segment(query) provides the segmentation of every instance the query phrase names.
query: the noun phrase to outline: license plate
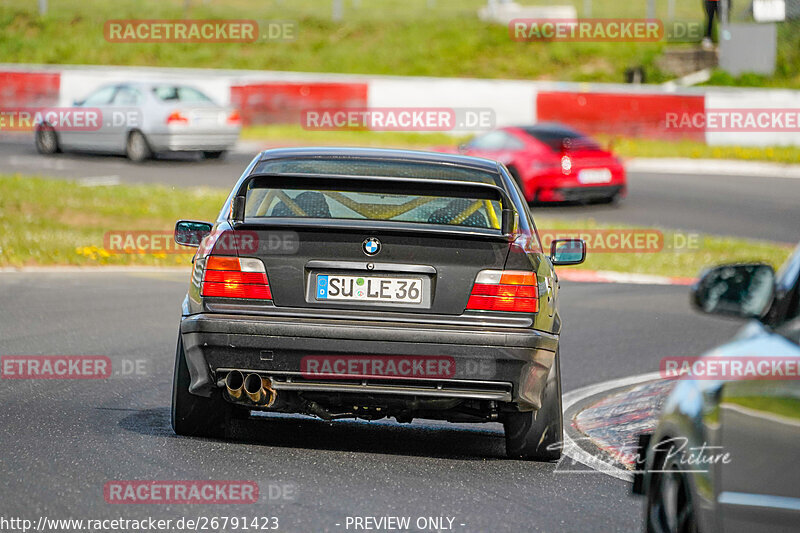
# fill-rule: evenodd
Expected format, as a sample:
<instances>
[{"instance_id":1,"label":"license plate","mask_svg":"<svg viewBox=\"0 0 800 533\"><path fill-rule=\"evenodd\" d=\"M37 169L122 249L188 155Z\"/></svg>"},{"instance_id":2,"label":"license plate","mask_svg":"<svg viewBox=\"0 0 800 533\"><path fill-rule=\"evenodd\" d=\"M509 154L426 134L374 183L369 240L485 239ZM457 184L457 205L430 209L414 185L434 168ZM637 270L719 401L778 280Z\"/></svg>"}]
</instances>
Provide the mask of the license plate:
<instances>
[{"instance_id":1,"label":"license plate","mask_svg":"<svg viewBox=\"0 0 800 533\"><path fill-rule=\"evenodd\" d=\"M423 286L421 278L374 277L364 276L327 275L318 274L316 280L316 300L336 300L395 303L421 304Z\"/></svg>"},{"instance_id":2,"label":"license plate","mask_svg":"<svg viewBox=\"0 0 800 533\"><path fill-rule=\"evenodd\" d=\"M191 122L196 125L208 125L217 124L219 121L219 115L215 112L211 113L207 112L196 112L191 115Z\"/></svg>"},{"instance_id":3,"label":"license plate","mask_svg":"<svg viewBox=\"0 0 800 533\"><path fill-rule=\"evenodd\" d=\"M611 181L612 177L611 171L605 167L601 169L583 169L578 172L578 181L585 184L596 183L607 183Z\"/></svg>"}]
</instances>

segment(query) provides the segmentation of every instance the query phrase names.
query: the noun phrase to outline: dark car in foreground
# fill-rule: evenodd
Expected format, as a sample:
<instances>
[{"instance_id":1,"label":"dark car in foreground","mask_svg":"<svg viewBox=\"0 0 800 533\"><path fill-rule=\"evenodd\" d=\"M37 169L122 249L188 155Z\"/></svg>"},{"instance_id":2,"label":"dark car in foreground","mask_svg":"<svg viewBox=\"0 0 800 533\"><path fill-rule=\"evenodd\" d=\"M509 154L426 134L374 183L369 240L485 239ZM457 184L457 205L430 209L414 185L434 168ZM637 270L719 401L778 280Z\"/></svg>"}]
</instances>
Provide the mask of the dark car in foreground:
<instances>
[{"instance_id":1,"label":"dark car in foreground","mask_svg":"<svg viewBox=\"0 0 800 533\"><path fill-rule=\"evenodd\" d=\"M519 184L528 202L613 202L626 195L626 176L623 164L615 155L584 134L559 123L539 123L533 125L502 128L488 132L475 138L460 148L461 153L493 159L503 163Z\"/></svg>"},{"instance_id":2,"label":"dark car in foreground","mask_svg":"<svg viewBox=\"0 0 800 533\"><path fill-rule=\"evenodd\" d=\"M175 237L180 244L199 245L181 319L173 387L172 426L179 435L224 437L231 420L258 410L314 415L323 419L356 418L371 420L392 417L403 423L420 418L465 422L503 422L509 456L550 461L561 456L562 422L559 348L558 280L553 267L557 264L579 264L585 257L585 244L579 240L554 241L549 254L543 253L530 212L507 169L493 161L457 155L378 149L296 148L265 151L256 157L238 180L215 223L179 221Z\"/></svg>"},{"instance_id":3,"label":"dark car in foreground","mask_svg":"<svg viewBox=\"0 0 800 533\"><path fill-rule=\"evenodd\" d=\"M695 370L707 372L716 367L716 373L703 379L681 379L668 397L655 432L640 438L640 460L633 491L646 495L646 531L708 532L797 531L800 527L800 462L800 381L800 250L800 246L776 275L771 266L762 264L723 265L707 272L693 289L693 302L701 311L751 320L732 341L705 355ZM737 361L742 371L734 371Z\"/></svg>"}]
</instances>

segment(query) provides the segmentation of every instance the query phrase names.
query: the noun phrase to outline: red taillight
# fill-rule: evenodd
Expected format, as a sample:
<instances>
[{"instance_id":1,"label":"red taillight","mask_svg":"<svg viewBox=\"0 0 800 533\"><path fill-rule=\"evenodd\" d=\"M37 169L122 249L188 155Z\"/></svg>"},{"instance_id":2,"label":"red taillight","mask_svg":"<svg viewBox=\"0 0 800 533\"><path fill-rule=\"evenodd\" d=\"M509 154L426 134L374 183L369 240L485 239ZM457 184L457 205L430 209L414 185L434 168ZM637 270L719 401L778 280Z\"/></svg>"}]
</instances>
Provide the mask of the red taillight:
<instances>
[{"instance_id":1,"label":"red taillight","mask_svg":"<svg viewBox=\"0 0 800 533\"><path fill-rule=\"evenodd\" d=\"M206 259L201 292L201 296L249 299L271 299L272 297L264 265L260 259L231 257L210 256Z\"/></svg>"},{"instance_id":2,"label":"red taillight","mask_svg":"<svg viewBox=\"0 0 800 533\"><path fill-rule=\"evenodd\" d=\"M174 111L167 117L166 124L173 124L177 123L182 124L188 124L189 120L186 116L179 111Z\"/></svg>"},{"instance_id":3,"label":"red taillight","mask_svg":"<svg viewBox=\"0 0 800 533\"><path fill-rule=\"evenodd\" d=\"M228 117L227 122L230 124L238 124L241 122L241 118L240 114L238 110L234 109L230 114Z\"/></svg>"},{"instance_id":4,"label":"red taillight","mask_svg":"<svg viewBox=\"0 0 800 533\"><path fill-rule=\"evenodd\" d=\"M534 272L516 271L484 270L477 275L466 309L473 310L501 311L533 313L538 312L538 289L536 276Z\"/></svg>"}]
</instances>

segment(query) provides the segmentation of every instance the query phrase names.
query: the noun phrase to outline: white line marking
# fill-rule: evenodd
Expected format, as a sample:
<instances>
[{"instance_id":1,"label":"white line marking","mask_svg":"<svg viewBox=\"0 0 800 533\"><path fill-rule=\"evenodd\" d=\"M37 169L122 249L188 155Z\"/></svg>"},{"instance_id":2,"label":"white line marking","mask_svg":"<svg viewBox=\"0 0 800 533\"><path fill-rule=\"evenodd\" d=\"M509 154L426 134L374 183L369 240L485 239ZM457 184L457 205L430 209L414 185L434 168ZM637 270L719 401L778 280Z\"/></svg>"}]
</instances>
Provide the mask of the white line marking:
<instances>
[{"instance_id":1,"label":"white line marking","mask_svg":"<svg viewBox=\"0 0 800 533\"><path fill-rule=\"evenodd\" d=\"M580 388L566 393L562 395L562 409L565 415L569 408L588 397L612 390L631 386L655 380L662 379L660 371L645 374L616 379ZM597 471L625 481L632 482L634 477L630 471L610 465L604 462L581 448L564 431L564 455Z\"/></svg>"},{"instance_id":2,"label":"white line marking","mask_svg":"<svg viewBox=\"0 0 800 533\"><path fill-rule=\"evenodd\" d=\"M12 166L35 167L39 169L54 170L65 170L70 166L63 160L43 157L23 156L10 156L8 159L8 163Z\"/></svg>"},{"instance_id":3,"label":"white line marking","mask_svg":"<svg viewBox=\"0 0 800 533\"><path fill-rule=\"evenodd\" d=\"M629 172L668 174L686 174L751 177L762 178L781 178L796 179L800 178L800 165L774 163L770 162L714 159L668 158L636 158L628 160L624 165Z\"/></svg>"},{"instance_id":4,"label":"white line marking","mask_svg":"<svg viewBox=\"0 0 800 533\"><path fill-rule=\"evenodd\" d=\"M79 185L84 187L105 186L112 186L119 185L121 182L120 176L116 175L109 175L107 176L86 177L78 180Z\"/></svg>"}]
</instances>

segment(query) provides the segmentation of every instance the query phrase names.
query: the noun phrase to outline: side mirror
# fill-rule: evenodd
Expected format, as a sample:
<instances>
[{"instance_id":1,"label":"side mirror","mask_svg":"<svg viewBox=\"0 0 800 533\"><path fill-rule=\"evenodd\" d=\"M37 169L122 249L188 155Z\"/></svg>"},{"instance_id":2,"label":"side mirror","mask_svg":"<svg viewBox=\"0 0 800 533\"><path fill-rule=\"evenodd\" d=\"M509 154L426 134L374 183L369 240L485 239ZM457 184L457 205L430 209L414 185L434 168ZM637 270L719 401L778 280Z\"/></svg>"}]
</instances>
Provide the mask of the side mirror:
<instances>
[{"instance_id":1,"label":"side mirror","mask_svg":"<svg viewBox=\"0 0 800 533\"><path fill-rule=\"evenodd\" d=\"M212 230L213 226L211 223L199 221L181 220L176 223L174 234L175 242L184 246L189 246L198 247L200 243Z\"/></svg>"},{"instance_id":2,"label":"side mirror","mask_svg":"<svg viewBox=\"0 0 800 533\"><path fill-rule=\"evenodd\" d=\"M586 257L586 244L584 240L580 239L555 239L551 242L550 253L551 262L555 265L575 265L583 263Z\"/></svg>"},{"instance_id":3,"label":"side mirror","mask_svg":"<svg viewBox=\"0 0 800 533\"><path fill-rule=\"evenodd\" d=\"M760 318L764 313L774 298L776 276L773 268L766 264L734 264L718 266L706 271L692 288L691 301L697 309L706 313L743 318Z\"/></svg>"}]
</instances>

